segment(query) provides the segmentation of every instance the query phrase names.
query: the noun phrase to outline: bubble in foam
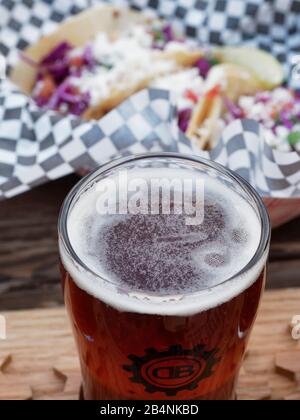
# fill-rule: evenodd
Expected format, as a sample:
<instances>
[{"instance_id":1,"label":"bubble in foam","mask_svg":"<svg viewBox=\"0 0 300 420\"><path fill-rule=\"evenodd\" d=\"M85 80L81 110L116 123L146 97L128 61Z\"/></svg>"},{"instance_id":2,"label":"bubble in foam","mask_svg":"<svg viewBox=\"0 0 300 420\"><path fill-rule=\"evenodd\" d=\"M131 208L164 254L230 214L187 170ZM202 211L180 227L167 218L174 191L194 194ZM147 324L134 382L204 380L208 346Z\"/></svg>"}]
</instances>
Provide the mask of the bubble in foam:
<instances>
[{"instance_id":1,"label":"bubble in foam","mask_svg":"<svg viewBox=\"0 0 300 420\"><path fill-rule=\"evenodd\" d=\"M204 260L207 265L213 268L218 268L224 266L225 263L226 265L227 257L227 256L223 254L217 253L211 253L206 255Z\"/></svg>"},{"instance_id":2,"label":"bubble in foam","mask_svg":"<svg viewBox=\"0 0 300 420\"><path fill-rule=\"evenodd\" d=\"M241 228L237 228L232 230L232 241L235 243L242 244L246 244L248 240L249 236L249 234L246 230L246 229Z\"/></svg>"}]
</instances>

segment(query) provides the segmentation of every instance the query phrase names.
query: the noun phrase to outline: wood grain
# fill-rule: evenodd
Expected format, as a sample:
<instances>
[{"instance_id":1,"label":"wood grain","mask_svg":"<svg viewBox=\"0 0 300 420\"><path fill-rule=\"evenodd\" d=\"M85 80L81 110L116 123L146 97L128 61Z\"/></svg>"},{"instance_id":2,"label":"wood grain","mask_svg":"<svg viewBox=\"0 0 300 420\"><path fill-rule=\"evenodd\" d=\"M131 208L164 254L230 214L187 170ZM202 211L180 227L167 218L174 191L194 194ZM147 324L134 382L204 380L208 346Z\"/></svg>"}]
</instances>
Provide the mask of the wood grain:
<instances>
[{"instance_id":1,"label":"wood grain","mask_svg":"<svg viewBox=\"0 0 300 420\"><path fill-rule=\"evenodd\" d=\"M51 309L8 312L4 314L7 318L8 334L8 339L0 342L0 355L10 354L12 359L10 363L6 363L0 378L0 397L4 398L8 384L16 383L16 389L22 390L22 396L28 398L28 389L30 389L33 399L77 399L80 381L79 364L64 307ZM292 290L269 291L265 293L263 301L252 337L247 355L241 373L238 389L239 399L294 399L299 398L299 384L285 376L277 373L275 367L276 355L285 352L293 352L300 349L300 341L292 340L289 325L292 317L300 311L300 290Z\"/></svg>"},{"instance_id":2,"label":"wood grain","mask_svg":"<svg viewBox=\"0 0 300 420\"><path fill-rule=\"evenodd\" d=\"M58 269L57 228L57 220L60 206L67 193L78 180L77 175L72 175L63 179L47 184L21 196L0 203L0 311L18 309L43 308L49 308L62 304L62 299ZM277 230L273 234L268 281L268 288L300 287L300 218Z\"/></svg>"},{"instance_id":3,"label":"wood grain","mask_svg":"<svg viewBox=\"0 0 300 420\"><path fill-rule=\"evenodd\" d=\"M283 352L276 355L276 358L275 363L277 372L284 374L289 378L295 381L300 384L300 349L297 353L297 351L289 352Z\"/></svg>"},{"instance_id":4,"label":"wood grain","mask_svg":"<svg viewBox=\"0 0 300 420\"><path fill-rule=\"evenodd\" d=\"M58 268L57 227L57 221L60 207L66 194L78 180L77 176L73 175L57 182L49 183L30 192L7 201L0 202L0 310L52 307L62 303L62 299Z\"/></svg>"}]
</instances>

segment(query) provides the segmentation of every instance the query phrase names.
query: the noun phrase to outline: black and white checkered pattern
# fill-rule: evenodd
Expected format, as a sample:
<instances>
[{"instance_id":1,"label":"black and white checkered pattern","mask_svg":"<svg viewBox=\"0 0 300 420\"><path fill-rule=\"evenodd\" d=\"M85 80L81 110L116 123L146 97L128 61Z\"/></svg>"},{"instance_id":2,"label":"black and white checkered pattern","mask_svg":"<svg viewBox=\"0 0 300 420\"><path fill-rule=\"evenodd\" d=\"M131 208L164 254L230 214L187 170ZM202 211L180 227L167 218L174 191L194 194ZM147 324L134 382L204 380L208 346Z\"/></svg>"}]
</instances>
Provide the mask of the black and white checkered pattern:
<instances>
[{"instance_id":1,"label":"black and white checkered pattern","mask_svg":"<svg viewBox=\"0 0 300 420\"><path fill-rule=\"evenodd\" d=\"M236 122L226 129L216 149L211 152L200 152L178 131L174 120L175 110L167 92L156 90L144 91L134 96L106 116L99 122L86 122L71 116L65 117L53 112L42 112L30 100L7 81L2 81L0 88L0 199L7 198L28 190L51 179L55 179L74 171L89 170L117 156L152 151L177 151L198 154L215 160L238 172L252 183L264 196L277 197L300 196L300 157L298 153L282 153L270 149L261 139L258 124L249 121ZM118 4L129 4L136 8L154 10L164 17L170 19L188 35L198 39L202 44L248 42L257 44L273 52L288 64L291 55L299 52L300 0L275 0L271 1L249 0L117 0L112 2ZM0 4L0 51L7 59L9 66L13 65L18 55L18 51L37 41L41 35L49 32L66 17L79 12L98 0L2 0Z\"/></svg>"},{"instance_id":2,"label":"black and white checkered pattern","mask_svg":"<svg viewBox=\"0 0 300 420\"><path fill-rule=\"evenodd\" d=\"M84 122L71 116L63 117L53 112L44 112L38 109L27 97L15 90L13 86L7 81L0 92L1 119L0 126L0 198L7 198L30 189L49 180L55 179L75 171L84 171L93 169L119 155L136 154L162 150L169 151L176 151L176 145L170 133L168 122L172 119L175 111L169 102L169 96L166 91L152 90L144 91L133 97L105 116L99 123L93 122Z\"/></svg>"},{"instance_id":3,"label":"black and white checkered pattern","mask_svg":"<svg viewBox=\"0 0 300 420\"><path fill-rule=\"evenodd\" d=\"M59 23L69 16L78 13L91 4L90 0L1 0L0 5L0 53L6 57L9 67L15 63L18 58L18 51L22 50L38 41L40 37L49 33L55 29Z\"/></svg>"},{"instance_id":4,"label":"black and white checkered pattern","mask_svg":"<svg viewBox=\"0 0 300 420\"><path fill-rule=\"evenodd\" d=\"M136 9L155 12L166 19L171 20L175 27L181 30L188 36L197 39L202 45L229 44L238 44L242 42L259 46L277 56L282 63L286 64L289 71L294 64L294 57L300 55L300 0L101 0L104 2L120 5L129 5ZM15 64L19 51L34 43L42 36L50 32L62 21L67 17L75 14L94 4L99 4L100 0L0 0L0 53L6 57L10 66Z\"/></svg>"},{"instance_id":5,"label":"black and white checkered pattern","mask_svg":"<svg viewBox=\"0 0 300 420\"><path fill-rule=\"evenodd\" d=\"M133 7L140 10L151 10L156 12L161 16L169 20L189 37L197 39L202 45L226 45L247 44L257 46L268 51L278 58L286 67L287 78L294 88L300 88L300 80L291 80L290 76L292 69L295 65L294 59L300 60L300 0L106 0L110 3L121 4L129 4Z\"/></svg>"},{"instance_id":6,"label":"black and white checkered pattern","mask_svg":"<svg viewBox=\"0 0 300 420\"><path fill-rule=\"evenodd\" d=\"M178 130L175 115L175 107L169 92L153 89L143 91L133 96L98 122L83 122L73 117L63 117L54 113L45 113L38 109L23 95L15 91L11 85L7 85L0 95L0 103L5 117L0 125L0 198L7 198L28 190L49 180L55 179L72 172L90 170L118 156L158 151L176 151L189 154L193 153L216 161L237 172L249 181L262 195L270 197L291 197L300 195L300 155L296 153L283 154L272 150L263 141L259 126L256 122L247 120L234 122L225 129L223 137L216 148L210 152L200 151Z\"/></svg>"},{"instance_id":7,"label":"black and white checkered pattern","mask_svg":"<svg viewBox=\"0 0 300 420\"><path fill-rule=\"evenodd\" d=\"M210 152L200 151L196 146L192 145L193 154L199 155L205 158L213 160L225 166L239 174L245 179L264 197L289 198L300 196L300 153L296 152L288 153L284 153L274 150L267 145L263 138L263 129L258 123L252 120L236 120L227 127L224 131L221 139L216 148ZM191 142L181 133L179 133L178 150L182 153L190 153L191 149Z\"/></svg>"}]
</instances>

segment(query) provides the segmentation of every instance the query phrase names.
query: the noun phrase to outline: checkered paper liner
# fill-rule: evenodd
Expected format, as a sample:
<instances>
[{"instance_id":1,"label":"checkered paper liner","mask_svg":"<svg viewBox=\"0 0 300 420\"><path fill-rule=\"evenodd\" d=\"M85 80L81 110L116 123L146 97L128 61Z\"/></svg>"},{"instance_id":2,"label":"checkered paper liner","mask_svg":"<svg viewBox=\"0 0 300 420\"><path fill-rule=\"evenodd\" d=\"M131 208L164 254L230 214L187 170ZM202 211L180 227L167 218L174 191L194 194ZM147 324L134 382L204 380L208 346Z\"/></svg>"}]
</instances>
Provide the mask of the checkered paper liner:
<instances>
[{"instance_id":1,"label":"checkered paper liner","mask_svg":"<svg viewBox=\"0 0 300 420\"><path fill-rule=\"evenodd\" d=\"M250 182L264 197L300 197L300 158L298 153L287 153L277 152L268 147L263 140L260 126L256 122L248 120L236 121L226 128L220 141L213 151L201 151L177 129L176 110L172 96L169 92L155 89L145 90L133 96L103 118L98 122L85 122L70 116L66 117L50 112L45 113L36 107L30 99L14 89L13 85L7 84L0 93L2 120L0 127L0 182L0 193L2 198L9 197L28 190L51 179L55 179L72 172L90 170L118 156L159 151L177 151L181 153L194 154L214 160L237 172Z\"/></svg>"},{"instance_id":2,"label":"checkered paper liner","mask_svg":"<svg viewBox=\"0 0 300 420\"><path fill-rule=\"evenodd\" d=\"M173 25L188 36L195 39L202 45L229 44L248 44L258 46L270 52L286 65L287 74L290 74L296 60L300 61L300 41L299 37L300 15L300 0L102 0L102 3L109 3L124 6L130 6L136 9L155 13L172 22ZM0 0L0 53L6 57L9 65L13 65L18 58L18 51L37 42L40 37L54 30L65 18L78 13L84 9L100 2L100 0ZM297 85L297 79L293 82Z\"/></svg>"},{"instance_id":3,"label":"checkered paper liner","mask_svg":"<svg viewBox=\"0 0 300 420\"><path fill-rule=\"evenodd\" d=\"M216 148L210 152L199 151L176 127L176 111L169 92L157 90L146 90L133 96L98 122L87 122L75 117L62 115L52 112L45 112L35 106L31 99L16 89L7 79L0 85L0 199L11 197L52 179L56 179L74 171L90 170L118 156L132 154L159 151L175 151L195 154L212 159L236 171L250 182L263 196L271 199L300 197L300 153L283 153L270 149L264 142L258 124L248 120L235 122L226 129ZM202 44L251 42L270 51L290 67L293 57L300 49L300 39L297 33L300 23L300 1L218 0L137 0L126 2L137 8L154 10L164 17L170 19L188 35L197 38ZM0 4L0 52L6 57L9 68L15 63L19 50L35 42L43 35L54 29L58 23L66 17L77 13L96 2L83 0L18 0L3 0ZM124 4L124 0L112 3Z\"/></svg>"}]
</instances>

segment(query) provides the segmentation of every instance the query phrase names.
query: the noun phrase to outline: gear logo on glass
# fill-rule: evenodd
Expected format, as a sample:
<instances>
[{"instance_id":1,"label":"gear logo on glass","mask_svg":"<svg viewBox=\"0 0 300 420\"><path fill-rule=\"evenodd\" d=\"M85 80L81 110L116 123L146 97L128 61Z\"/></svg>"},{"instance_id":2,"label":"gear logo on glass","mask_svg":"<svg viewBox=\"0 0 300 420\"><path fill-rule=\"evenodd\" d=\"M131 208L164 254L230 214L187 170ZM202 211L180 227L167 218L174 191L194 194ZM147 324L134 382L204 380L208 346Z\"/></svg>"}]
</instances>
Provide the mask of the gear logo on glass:
<instances>
[{"instance_id":1,"label":"gear logo on glass","mask_svg":"<svg viewBox=\"0 0 300 420\"><path fill-rule=\"evenodd\" d=\"M175 396L179 391L196 389L199 382L209 377L213 374L213 368L219 361L217 356L218 350L206 351L204 346L198 345L190 350L185 350L179 345L175 345L170 347L167 351L160 352L152 348L145 350L145 355L141 357L134 355L129 355L128 359L132 361L132 365L124 365L123 369L131 373L131 382L143 385L147 393L162 392L170 397Z\"/></svg>"}]
</instances>

